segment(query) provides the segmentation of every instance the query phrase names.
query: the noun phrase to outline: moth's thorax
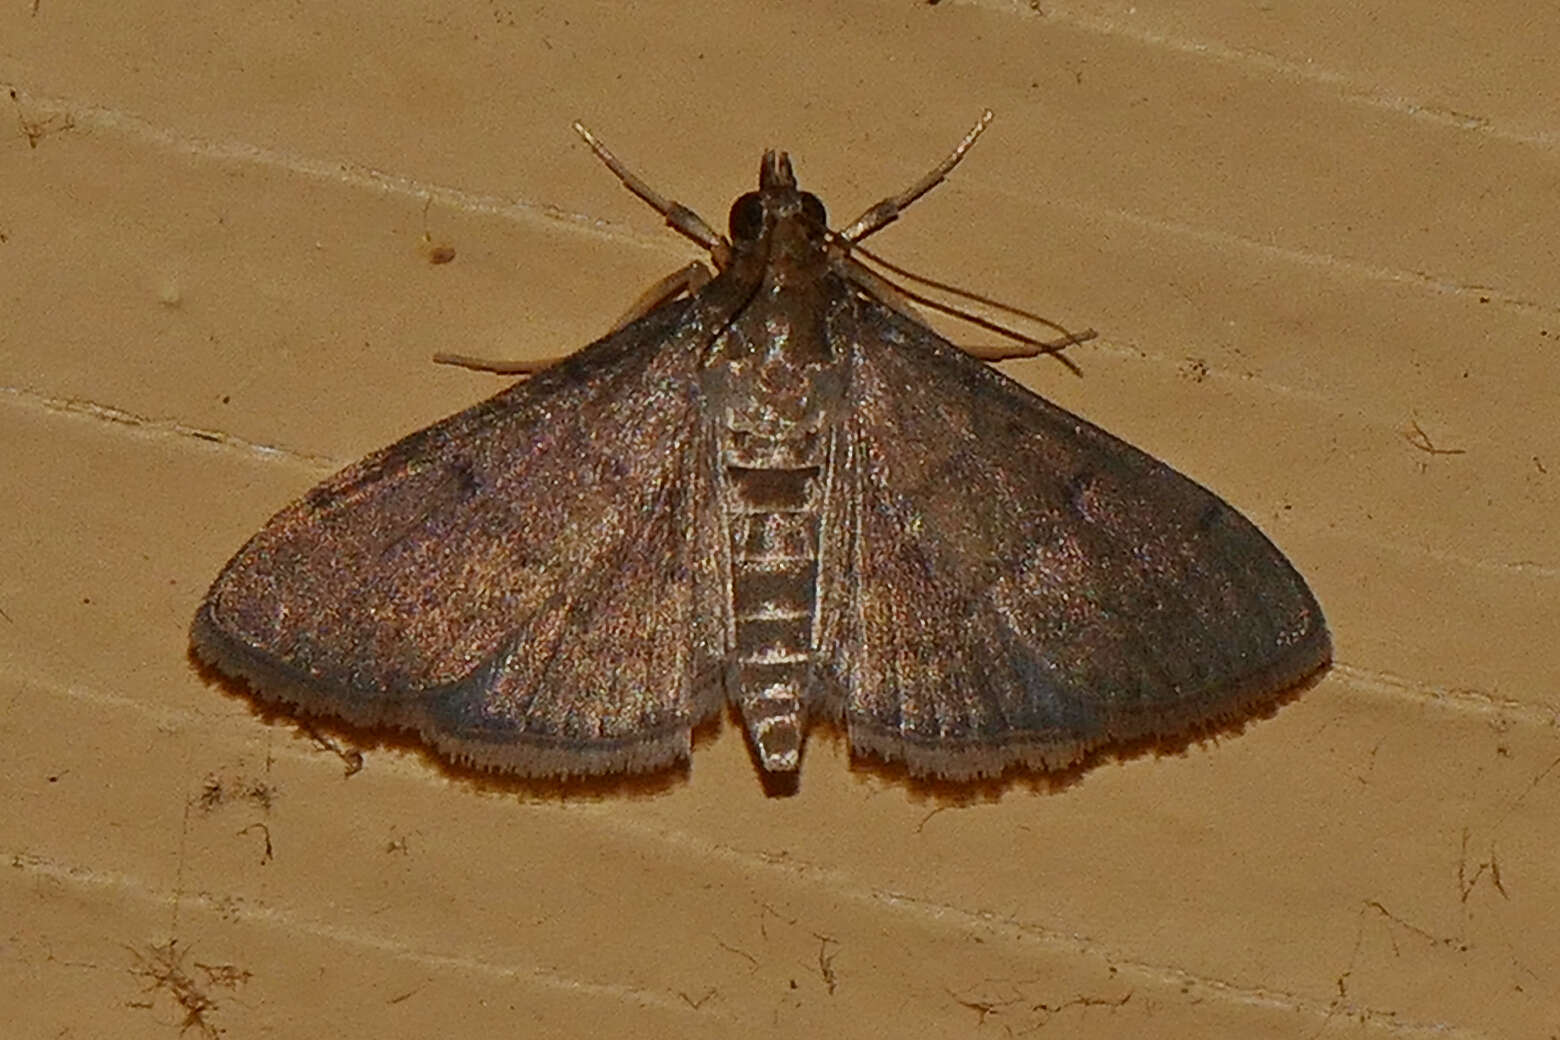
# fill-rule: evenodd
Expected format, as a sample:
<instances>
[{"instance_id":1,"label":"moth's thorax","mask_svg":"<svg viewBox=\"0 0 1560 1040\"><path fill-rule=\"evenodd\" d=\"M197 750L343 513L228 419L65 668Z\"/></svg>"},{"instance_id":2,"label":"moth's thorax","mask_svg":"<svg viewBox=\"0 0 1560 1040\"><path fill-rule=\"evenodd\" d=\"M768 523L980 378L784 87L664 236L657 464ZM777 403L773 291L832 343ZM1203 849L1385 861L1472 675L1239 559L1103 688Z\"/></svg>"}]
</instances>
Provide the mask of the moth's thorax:
<instances>
[{"instance_id":1,"label":"moth's thorax","mask_svg":"<svg viewBox=\"0 0 1560 1040\"><path fill-rule=\"evenodd\" d=\"M774 221L768 232L765 248L765 279L767 284L780 288L807 288L816 284L825 274L830 262L826 240L799 207L796 212L789 212Z\"/></svg>"},{"instance_id":2,"label":"moth's thorax","mask_svg":"<svg viewBox=\"0 0 1560 1040\"><path fill-rule=\"evenodd\" d=\"M777 289L754 298L717 339L701 374L702 387L733 464L768 467L815 462L810 451L788 463L783 452L778 456L760 445L777 446L794 440L799 448L827 429L839 413L844 395L844 366L830 343L827 326L828 310L795 299L804 293Z\"/></svg>"}]
</instances>

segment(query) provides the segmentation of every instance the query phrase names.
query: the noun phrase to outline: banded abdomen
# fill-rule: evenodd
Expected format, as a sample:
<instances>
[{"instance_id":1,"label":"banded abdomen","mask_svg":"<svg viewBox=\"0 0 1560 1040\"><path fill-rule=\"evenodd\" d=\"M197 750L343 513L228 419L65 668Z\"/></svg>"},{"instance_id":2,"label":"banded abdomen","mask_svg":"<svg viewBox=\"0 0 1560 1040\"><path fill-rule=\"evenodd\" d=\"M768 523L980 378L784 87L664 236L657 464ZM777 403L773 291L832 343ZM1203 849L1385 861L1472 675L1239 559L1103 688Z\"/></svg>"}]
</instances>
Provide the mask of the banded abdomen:
<instances>
[{"instance_id":1,"label":"banded abdomen","mask_svg":"<svg viewBox=\"0 0 1560 1040\"><path fill-rule=\"evenodd\" d=\"M730 538L732 646L728 672L728 693L737 704L763 769L779 773L798 769L815 656L820 529L828 468L828 433L816 415L814 421L772 428L764 434L727 429L722 440L723 486Z\"/></svg>"}]
</instances>

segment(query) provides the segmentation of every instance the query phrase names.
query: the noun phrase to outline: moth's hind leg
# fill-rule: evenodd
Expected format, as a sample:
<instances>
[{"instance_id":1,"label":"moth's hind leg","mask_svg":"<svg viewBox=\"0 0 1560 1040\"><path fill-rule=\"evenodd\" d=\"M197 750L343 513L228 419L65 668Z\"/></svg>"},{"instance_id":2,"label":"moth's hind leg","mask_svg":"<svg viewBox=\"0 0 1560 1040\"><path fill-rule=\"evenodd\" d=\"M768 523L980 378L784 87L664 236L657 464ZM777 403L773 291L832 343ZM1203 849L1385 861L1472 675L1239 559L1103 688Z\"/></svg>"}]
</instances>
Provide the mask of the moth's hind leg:
<instances>
[{"instance_id":1,"label":"moth's hind leg","mask_svg":"<svg viewBox=\"0 0 1560 1040\"><path fill-rule=\"evenodd\" d=\"M671 273L655 282L641 294L616 322L611 331L616 332L668 302L682 295L695 293L709 283L713 276L708 267L700 261L692 261L686 266Z\"/></svg>"},{"instance_id":2,"label":"moth's hind leg","mask_svg":"<svg viewBox=\"0 0 1560 1040\"><path fill-rule=\"evenodd\" d=\"M711 280L712 274L703 263L695 261L659 280L641 294L607 333L615 333L669 301L681 295L697 292ZM462 354L439 352L432 357L434 362L473 370L505 375L533 375L562 361L564 355L520 360L493 360Z\"/></svg>"}]
</instances>

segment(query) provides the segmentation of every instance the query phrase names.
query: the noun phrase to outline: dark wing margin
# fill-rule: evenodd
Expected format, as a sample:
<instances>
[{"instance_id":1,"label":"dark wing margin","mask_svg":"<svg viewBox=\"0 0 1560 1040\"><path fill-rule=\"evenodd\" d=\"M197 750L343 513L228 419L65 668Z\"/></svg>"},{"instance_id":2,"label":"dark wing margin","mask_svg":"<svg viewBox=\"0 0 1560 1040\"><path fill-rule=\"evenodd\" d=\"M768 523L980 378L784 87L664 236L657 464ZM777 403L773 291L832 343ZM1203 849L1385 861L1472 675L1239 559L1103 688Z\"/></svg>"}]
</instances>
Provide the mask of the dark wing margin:
<instances>
[{"instance_id":1,"label":"dark wing margin","mask_svg":"<svg viewBox=\"0 0 1560 1040\"><path fill-rule=\"evenodd\" d=\"M710 436L697 395L697 361L707 335L683 303L665 307L534 377L369 456L326 481L274 517L222 570L197 613L190 638L198 657L251 685L260 698L355 724L409 729L456 762L533 776L652 770L688 755L692 726L719 709L724 627Z\"/></svg>"},{"instance_id":2,"label":"dark wing margin","mask_svg":"<svg viewBox=\"0 0 1560 1040\"><path fill-rule=\"evenodd\" d=\"M834 473L843 533L835 539L828 648L852 749L905 763L912 773L956 779L996 775L1015 764L1042 770L1068 767L1096 747L1136 740L1184 736L1259 711L1330 661L1330 641L1319 606L1294 567L1255 526L1211 493L1153 458L1032 393L910 320L862 299L856 322L848 433Z\"/></svg>"}]
</instances>

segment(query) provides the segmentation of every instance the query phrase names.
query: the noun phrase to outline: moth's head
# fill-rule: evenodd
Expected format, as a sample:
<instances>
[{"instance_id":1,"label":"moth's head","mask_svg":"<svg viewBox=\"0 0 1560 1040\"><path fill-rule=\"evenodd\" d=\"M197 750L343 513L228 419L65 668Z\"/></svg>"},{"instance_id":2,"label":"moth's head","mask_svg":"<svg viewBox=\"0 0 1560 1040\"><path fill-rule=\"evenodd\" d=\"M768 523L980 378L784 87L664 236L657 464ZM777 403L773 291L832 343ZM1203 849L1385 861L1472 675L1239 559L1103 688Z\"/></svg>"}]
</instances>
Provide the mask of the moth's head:
<instances>
[{"instance_id":1,"label":"moth's head","mask_svg":"<svg viewBox=\"0 0 1560 1040\"><path fill-rule=\"evenodd\" d=\"M828 233L826 209L817 195L799 190L788 154L771 150L764 154L760 165L758 190L743 194L732 205L729 216L729 236L734 249L739 252L762 249L767 239L767 252L771 265L789 260L795 263L822 256Z\"/></svg>"}]
</instances>

